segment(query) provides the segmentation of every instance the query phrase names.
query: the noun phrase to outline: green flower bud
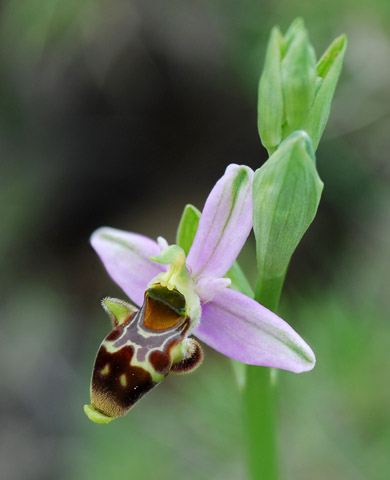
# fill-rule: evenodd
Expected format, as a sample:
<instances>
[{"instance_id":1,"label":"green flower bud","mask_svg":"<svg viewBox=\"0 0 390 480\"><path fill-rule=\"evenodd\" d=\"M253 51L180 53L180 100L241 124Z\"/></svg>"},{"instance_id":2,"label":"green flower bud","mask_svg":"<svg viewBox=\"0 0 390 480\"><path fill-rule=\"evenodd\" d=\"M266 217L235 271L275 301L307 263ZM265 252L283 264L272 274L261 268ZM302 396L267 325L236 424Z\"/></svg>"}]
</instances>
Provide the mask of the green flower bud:
<instances>
[{"instance_id":1,"label":"green flower bud","mask_svg":"<svg viewBox=\"0 0 390 480\"><path fill-rule=\"evenodd\" d=\"M263 166L255 172L253 187L254 230L256 241L256 247L259 281L277 279L284 276L292 254L315 216L320 199L323 186L316 169L314 152L310 138L304 131L298 131L289 136Z\"/></svg>"},{"instance_id":2,"label":"green flower bud","mask_svg":"<svg viewBox=\"0 0 390 480\"><path fill-rule=\"evenodd\" d=\"M274 27L271 34L267 49L264 68L263 72L260 79L258 97L259 97L258 106L258 130L263 145L271 153L275 150L282 140L282 129L284 122L283 102L281 68L280 69L281 57L281 52L283 44L283 38L278 28Z\"/></svg>"},{"instance_id":3,"label":"green flower bud","mask_svg":"<svg viewBox=\"0 0 390 480\"><path fill-rule=\"evenodd\" d=\"M317 65L314 50L310 42L302 19L296 19L283 37L277 26L272 30L267 49L264 68L259 85L258 118L258 129L262 143L271 155L278 147L280 143L296 130L306 130L313 139L313 144L316 149L329 115L331 102L341 69L346 46L346 37L342 36L335 40L325 53Z\"/></svg>"},{"instance_id":4,"label":"green flower bud","mask_svg":"<svg viewBox=\"0 0 390 480\"><path fill-rule=\"evenodd\" d=\"M314 98L316 78L316 60L314 50L309 41L307 32L302 23L299 29L295 29L295 33L292 37L281 63L282 85L286 122L283 129L283 138L286 138L292 132L301 128L309 113Z\"/></svg>"}]
</instances>

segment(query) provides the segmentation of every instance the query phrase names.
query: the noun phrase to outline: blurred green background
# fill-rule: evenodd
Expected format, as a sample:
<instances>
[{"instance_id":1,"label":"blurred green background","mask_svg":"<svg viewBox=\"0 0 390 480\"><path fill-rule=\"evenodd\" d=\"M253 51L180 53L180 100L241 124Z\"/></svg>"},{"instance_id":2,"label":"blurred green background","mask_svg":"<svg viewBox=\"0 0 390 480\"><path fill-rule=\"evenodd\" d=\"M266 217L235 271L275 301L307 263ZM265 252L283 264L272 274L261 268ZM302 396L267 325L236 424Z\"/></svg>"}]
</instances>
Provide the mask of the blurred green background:
<instances>
[{"instance_id":1,"label":"blurred green background","mask_svg":"<svg viewBox=\"0 0 390 480\"><path fill-rule=\"evenodd\" d=\"M281 476L287 480L378 480L388 478L390 442L389 216L389 5L386 0L366 1L226 0L110 1L5 0L0 5L0 316L0 452L1 478L8 480L96 480L123 478L138 480L242 480L246 478L239 394L228 359L207 349L203 366L191 376L171 376L126 417L104 427L90 423L81 408L89 399L89 380L96 348L111 327L99 303L105 295L124 297L118 287L111 282L88 243L89 234L101 224L173 240L178 220L186 202L202 207L209 190L230 162L243 163L257 169L267 158L256 131L257 84L270 28L277 23L284 31L296 16L303 16L318 56L340 32L348 35L349 45L330 120L318 152L318 169L326 186L317 217L292 260L282 301L281 314L309 342L317 356L317 368L306 374L279 373ZM253 243L241 256L242 265L253 275Z\"/></svg>"}]
</instances>

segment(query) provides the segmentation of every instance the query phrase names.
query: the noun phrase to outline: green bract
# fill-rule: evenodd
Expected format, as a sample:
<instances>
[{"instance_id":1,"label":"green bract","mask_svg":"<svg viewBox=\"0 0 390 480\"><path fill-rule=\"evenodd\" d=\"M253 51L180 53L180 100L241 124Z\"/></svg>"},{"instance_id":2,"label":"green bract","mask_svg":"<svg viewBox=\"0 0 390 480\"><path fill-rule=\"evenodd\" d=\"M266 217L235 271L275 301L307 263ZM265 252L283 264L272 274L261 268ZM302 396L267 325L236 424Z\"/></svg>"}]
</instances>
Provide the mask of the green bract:
<instances>
[{"instance_id":1,"label":"green bract","mask_svg":"<svg viewBox=\"0 0 390 480\"><path fill-rule=\"evenodd\" d=\"M318 207L323 186L316 169L314 151L309 137L304 131L298 131L289 136L263 166L255 172L253 187L254 231L256 239L257 260L259 275L259 282L279 279L284 276L291 257L302 237L314 218Z\"/></svg>"},{"instance_id":2,"label":"green bract","mask_svg":"<svg viewBox=\"0 0 390 480\"><path fill-rule=\"evenodd\" d=\"M297 18L292 24L284 36L276 26L272 31L267 49L264 68L259 85L258 120L258 127L261 140L270 155L276 150L280 143L294 131L302 129L308 132L316 150L328 118L332 99L341 69L347 42L344 35L337 38L330 46L317 64L315 54L302 20Z\"/></svg>"},{"instance_id":3,"label":"green bract","mask_svg":"<svg viewBox=\"0 0 390 480\"><path fill-rule=\"evenodd\" d=\"M331 103L333 96L340 74L347 45L347 39L345 35L341 35L330 45L317 64L317 74L318 90L316 93L313 104L304 124L304 128L309 134L313 143L314 149L316 149L326 125L329 115Z\"/></svg>"}]
</instances>

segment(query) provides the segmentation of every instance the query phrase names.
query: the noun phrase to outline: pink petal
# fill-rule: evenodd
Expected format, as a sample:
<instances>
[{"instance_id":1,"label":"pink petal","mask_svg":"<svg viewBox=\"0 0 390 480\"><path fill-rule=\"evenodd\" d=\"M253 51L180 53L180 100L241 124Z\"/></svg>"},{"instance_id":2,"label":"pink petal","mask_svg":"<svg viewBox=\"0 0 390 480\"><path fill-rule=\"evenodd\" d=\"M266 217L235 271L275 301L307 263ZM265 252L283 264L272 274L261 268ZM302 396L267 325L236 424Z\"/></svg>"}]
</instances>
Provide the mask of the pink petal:
<instances>
[{"instance_id":1,"label":"pink petal","mask_svg":"<svg viewBox=\"0 0 390 480\"><path fill-rule=\"evenodd\" d=\"M250 298L232 289L226 289L221 292L209 303L202 307L202 315L200 324L194 334L201 340L222 354L246 364L259 365L288 370L297 373L310 370L315 366L315 356L311 349L303 340L289 325L276 315Z\"/></svg>"},{"instance_id":2,"label":"pink petal","mask_svg":"<svg viewBox=\"0 0 390 480\"><path fill-rule=\"evenodd\" d=\"M231 266L242 248L250 232L252 225L252 188L253 172L249 167L232 164L227 167L225 174L215 185L207 199L201 217L194 241L187 258L187 263L191 268L194 276L207 275L218 277L224 276Z\"/></svg>"},{"instance_id":3,"label":"pink petal","mask_svg":"<svg viewBox=\"0 0 390 480\"><path fill-rule=\"evenodd\" d=\"M142 305L145 291L148 284L154 277L163 271L167 271L165 266L151 261L149 257L160 254L161 248L158 243L144 236L107 227L101 227L92 234L90 241L92 246L98 254L111 278L119 285L130 299L138 305Z\"/></svg>"},{"instance_id":4,"label":"pink petal","mask_svg":"<svg viewBox=\"0 0 390 480\"><path fill-rule=\"evenodd\" d=\"M231 280L228 278L219 278L207 276L201 276L197 278L196 284L197 292L200 298L202 304L204 304L211 301L219 292L231 285Z\"/></svg>"}]
</instances>

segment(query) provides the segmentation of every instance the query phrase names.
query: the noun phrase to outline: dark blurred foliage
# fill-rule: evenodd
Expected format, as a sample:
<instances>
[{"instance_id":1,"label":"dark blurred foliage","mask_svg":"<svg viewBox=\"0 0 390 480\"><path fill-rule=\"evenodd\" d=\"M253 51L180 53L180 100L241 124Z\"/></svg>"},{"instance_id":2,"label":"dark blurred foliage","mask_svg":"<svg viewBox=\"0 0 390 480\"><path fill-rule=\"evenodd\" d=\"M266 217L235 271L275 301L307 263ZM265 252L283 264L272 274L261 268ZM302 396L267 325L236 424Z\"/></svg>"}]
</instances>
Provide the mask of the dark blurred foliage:
<instances>
[{"instance_id":1,"label":"dark blurred foliage","mask_svg":"<svg viewBox=\"0 0 390 480\"><path fill-rule=\"evenodd\" d=\"M201 208L209 190L230 162L243 163L257 169L266 159L256 131L257 84L268 34L275 23L285 30L294 17L303 15L318 57L336 35L346 32L349 46L330 121L318 151L318 166L325 188L318 216L294 257L287 280L281 313L313 346L319 361L315 371L301 376L281 373L281 443L285 479L385 479L390 445L388 359L390 332L388 323L389 245L388 89L389 73L388 4L385 0L336 2L256 1L103 1L7 0L0 6L0 283L1 289L0 368L1 380L0 455L1 477L10 480L133 478L138 479L240 479L245 477L238 394L228 360L208 350L204 366L192 376L170 378L127 417L106 427L90 424L82 412L82 404L88 402L89 375L96 347L110 326L98 302L104 295L122 296L119 288L110 281L88 243L88 236L99 226L108 225L174 241L175 228L185 203L193 203ZM253 245L249 245L240 260L251 276Z\"/></svg>"}]
</instances>

